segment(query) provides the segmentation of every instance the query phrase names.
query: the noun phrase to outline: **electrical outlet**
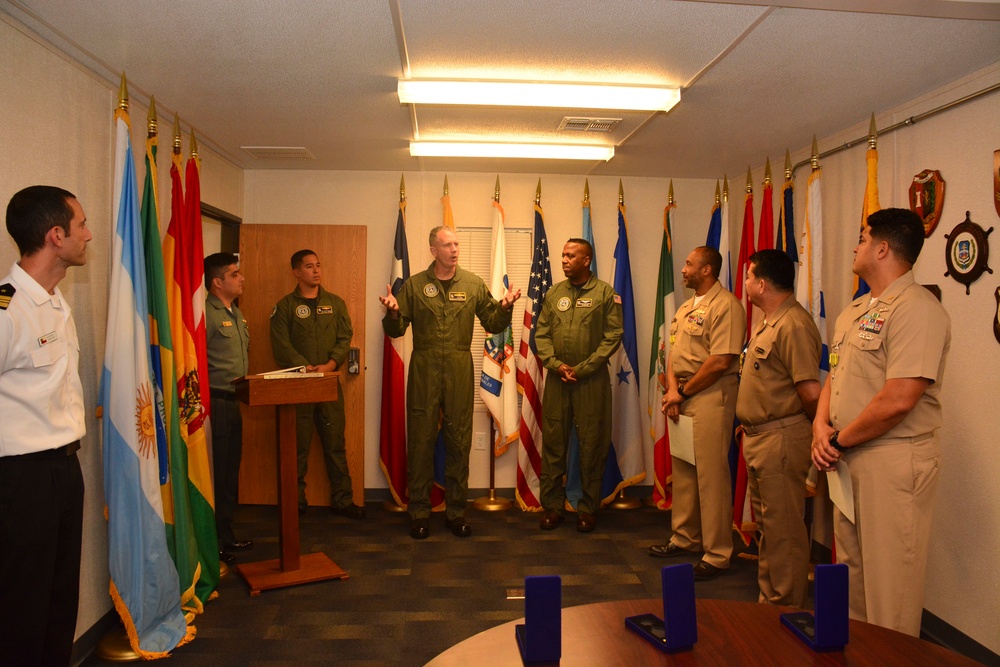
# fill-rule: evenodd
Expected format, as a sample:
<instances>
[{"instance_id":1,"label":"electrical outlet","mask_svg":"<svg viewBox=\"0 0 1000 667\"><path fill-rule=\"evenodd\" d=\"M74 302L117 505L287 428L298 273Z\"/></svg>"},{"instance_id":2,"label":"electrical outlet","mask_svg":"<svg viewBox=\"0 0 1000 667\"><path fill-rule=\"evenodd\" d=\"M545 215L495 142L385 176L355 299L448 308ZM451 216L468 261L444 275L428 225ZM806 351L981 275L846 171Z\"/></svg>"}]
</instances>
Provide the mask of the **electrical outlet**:
<instances>
[{"instance_id":1,"label":"electrical outlet","mask_svg":"<svg viewBox=\"0 0 1000 667\"><path fill-rule=\"evenodd\" d=\"M488 437L486 433L482 432L475 432L473 440L474 449L478 451L486 450L488 447Z\"/></svg>"}]
</instances>

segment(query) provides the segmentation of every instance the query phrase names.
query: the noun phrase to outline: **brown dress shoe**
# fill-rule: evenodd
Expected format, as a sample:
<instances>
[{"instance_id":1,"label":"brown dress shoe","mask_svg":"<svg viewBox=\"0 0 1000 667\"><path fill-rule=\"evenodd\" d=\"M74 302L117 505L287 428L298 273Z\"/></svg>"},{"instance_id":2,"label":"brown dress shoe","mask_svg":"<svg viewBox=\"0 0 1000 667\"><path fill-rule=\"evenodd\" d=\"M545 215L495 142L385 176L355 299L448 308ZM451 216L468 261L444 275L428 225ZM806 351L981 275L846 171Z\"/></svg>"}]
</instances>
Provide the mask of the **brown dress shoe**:
<instances>
[{"instance_id":1,"label":"brown dress shoe","mask_svg":"<svg viewBox=\"0 0 1000 667\"><path fill-rule=\"evenodd\" d=\"M696 552L694 552L680 548L672 542L667 542L666 544L650 546L648 550L649 555L664 558L668 558L686 555L690 555Z\"/></svg>"},{"instance_id":2,"label":"brown dress shoe","mask_svg":"<svg viewBox=\"0 0 1000 667\"><path fill-rule=\"evenodd\" d=\"M546 530L552 530L558 527L564 520L564 516L553 510L546 510L539 524L541 529Z\"/></svg>"},{"instance_id":3,"label":"brown dress shoe","mask_svg":"<svg viewBox=\"0 0 1000 667\"><path fill-rule=\"evenodd\" d=\"M694 579L697 581L701 581L713 579L720 575L725 570L714 566L704 561L700 561L693 567Z\"/></svg>"},{"instance_id":4,"label":"brown dress shoe","mask_svg":"<svg viewBox=\"0 0 1000 667\"><path fill-rule=\"evenodd\" d=\"M596 528L596 517L592 514L584 512L578 512L577 517L577 528L578 532L586 533L591 532Z\"/></svg>"}]
</instances>

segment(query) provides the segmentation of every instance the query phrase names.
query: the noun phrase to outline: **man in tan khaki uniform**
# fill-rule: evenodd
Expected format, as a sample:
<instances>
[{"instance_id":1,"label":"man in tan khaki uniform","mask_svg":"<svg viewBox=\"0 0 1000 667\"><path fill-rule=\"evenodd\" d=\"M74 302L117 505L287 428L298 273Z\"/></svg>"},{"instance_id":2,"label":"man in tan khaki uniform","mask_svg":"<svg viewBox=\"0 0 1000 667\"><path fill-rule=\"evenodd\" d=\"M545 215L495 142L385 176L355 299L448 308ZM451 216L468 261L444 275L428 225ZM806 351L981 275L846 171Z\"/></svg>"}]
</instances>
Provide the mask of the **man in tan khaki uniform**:
<instances>
[{"instance_id":1,"label":"man in tan khaki uniform","mask_svg":"<svg viewBox=\"0 0 1000 667\"><path fill-rule=\"evenodd\" d=\"M812 316L797 302L793 294L795 270L792 260L781 250L756 251L749 259L745 285L749 300L762 311L764 317L756 327L742 359L736 414L744 428L743 449L753 510L761 532L758 567L759 601L801 607L805 605L808 590L809 540L804 518L806 478L810 467L811 425L820 391L819 366L822 345L820 335Z\"/></svg>"},{"instance_id":2,"label":"man in tan khaki uniform","mask_svg":"<svg viewBox=\"0 0 1000 667\"><path fill-rule=\"evenodd\" d=\"M837 319L830 355L830 374L822 390L813 427L812 460L820 471L829 471L841 460L847 465L853 489L854 517L847 517L838 509L833 510L837 557L849 567L850 617L919 636L932 513L940 462L937 430L942 426L940 395L946 358L950 345L950 316L932 294L914 281L912 269L924 242L924 232L920 217L906 209L885 209L870 215L855 251L853 271L869 284L872 292L854 300Z\"/></svg>"},{"instance_id":3,"label":"man in tan khaki uniform","mask_svg":"<svg viewBox=\"0 0 1000 667\"><path fill-rule=\"evenodd\" d=\"M695 290L695 295L678 309L670 326L671 347L666 375L668 390L663 399L663 412L676 422L681 414L693 417L695 466L677 457L672 457L673 506L671 511L673 535L667 544L650 546L649 554L658 557L671 557L704 550L703 558L694 568L695 579L702 580L713 578L729 567L733 547L732 528L731 480L728 457L736 406L738 359L746 339L745 311L739 301L718 282L722 259L717 250L706 245L693 249L686 260L681 273L685 286Z\"/></svg>"}]
</instances>

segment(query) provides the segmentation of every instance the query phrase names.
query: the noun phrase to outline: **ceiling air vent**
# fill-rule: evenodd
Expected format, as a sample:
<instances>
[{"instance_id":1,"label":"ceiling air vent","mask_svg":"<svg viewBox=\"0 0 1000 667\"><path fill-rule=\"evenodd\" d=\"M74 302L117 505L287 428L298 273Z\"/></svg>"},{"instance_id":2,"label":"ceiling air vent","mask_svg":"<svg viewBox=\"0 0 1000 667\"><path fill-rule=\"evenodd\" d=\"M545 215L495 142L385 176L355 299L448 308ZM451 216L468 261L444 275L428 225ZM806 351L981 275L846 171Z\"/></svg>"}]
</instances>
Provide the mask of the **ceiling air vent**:
<instances>
[{"instance_id":1,"label":"ceiling air vent","mask_svg":"<svg viewBox=\"0 0 1000 667\"><path fill-rule=\"evenodd\" d=\"M311 160L316 159L305 147L259 146L242 146L241 148L255 159L262 160L283 160L288 159Z\"/></svg>"},{"instance_id":2,"label":"ceiling air vent","mask_svg":"<svg viewBox=\"0 0 1000 667\"><path fill-rule=\"evenodd\" d=\"M558 128L559 130L572 131L597 132L610 132L616 128L622 120L618 118L601 118L579 117L564 117L561 122Z\"/></svg>"}]
</instances>

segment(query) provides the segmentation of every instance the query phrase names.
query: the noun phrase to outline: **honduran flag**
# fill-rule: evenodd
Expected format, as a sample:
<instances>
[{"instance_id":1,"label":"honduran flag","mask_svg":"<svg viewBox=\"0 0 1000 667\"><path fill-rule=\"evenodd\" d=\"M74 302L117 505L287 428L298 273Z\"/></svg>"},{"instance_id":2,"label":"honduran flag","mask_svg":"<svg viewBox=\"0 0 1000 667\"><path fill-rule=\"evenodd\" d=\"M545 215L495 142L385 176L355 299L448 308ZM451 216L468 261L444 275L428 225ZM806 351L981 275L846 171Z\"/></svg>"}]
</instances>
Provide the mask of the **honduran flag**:
<instances>
[{"instance_id":1,"label":"honduran flag","mask_svg":"<svg viewBox=\"0 0 1000 667\"><path fill-rule=\"evenodd\" d=\"M112 210L115 227L111 260L111 274L105 354L101 378L100 403L103 409L103 447L105 499L107 503L110 594L125 627L133 651L146 659L166 656L173 648L191 639L182 611L178 574L168 551L160 488L156 430L156 409L149 343L147 290L136 176L127 110L116 109L116 142Z\"/></svg>"},{"instance_id":2,"label":"honduran flag","mask_svg":"<svg viewBox=\"0 0 1000 667\"><path fill-rule=\"evenodd\" d=\"M602 505L611 502L620 490L637 483L645 478L644 440L641 423L641 409L639 399L639 380L636 371L638 364L634 298L632 284L625 205L620 203L618 209L618 239L615 251L614 290L621 299L623 323L622 343L609 361L612 392L612 440L605 466L601 492Z\"/></svg>"}]
</instances>

